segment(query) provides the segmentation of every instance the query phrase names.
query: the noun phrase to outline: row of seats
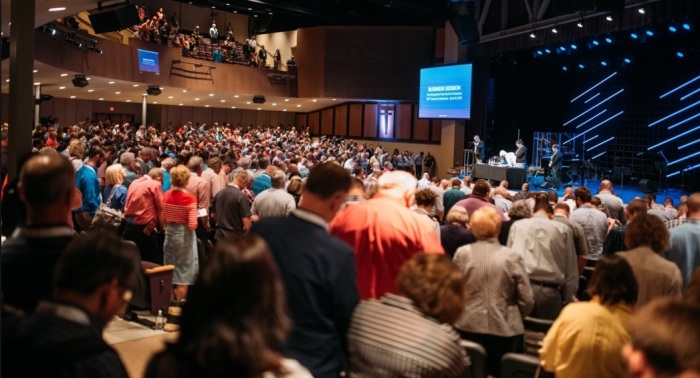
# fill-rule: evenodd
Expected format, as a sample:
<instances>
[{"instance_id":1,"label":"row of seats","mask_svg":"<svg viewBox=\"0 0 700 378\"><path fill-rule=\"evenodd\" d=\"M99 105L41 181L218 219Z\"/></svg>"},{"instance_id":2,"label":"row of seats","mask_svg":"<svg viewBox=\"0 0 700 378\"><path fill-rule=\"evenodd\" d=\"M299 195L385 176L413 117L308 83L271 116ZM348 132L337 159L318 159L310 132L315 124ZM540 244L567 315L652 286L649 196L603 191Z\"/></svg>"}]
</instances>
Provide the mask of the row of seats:
<instances>
[{"instance_id":1,"label":"row of seats","mask_svg":"<svg viewBox=\"0 0 700 378\"><path fill-rule=\"evenodd\" d=\"M501 360L501 378L532 378L536 377L545 378L554 378L554 374L545 371L540 367L540 358L528 354L514 353L506 353ZM480 344L465 340L461 340L460 343L467 353L470 360L470 367L463 372L462 377L469 378L488 378L486 363L486 351Z\"/></svg>"}]
</instances>

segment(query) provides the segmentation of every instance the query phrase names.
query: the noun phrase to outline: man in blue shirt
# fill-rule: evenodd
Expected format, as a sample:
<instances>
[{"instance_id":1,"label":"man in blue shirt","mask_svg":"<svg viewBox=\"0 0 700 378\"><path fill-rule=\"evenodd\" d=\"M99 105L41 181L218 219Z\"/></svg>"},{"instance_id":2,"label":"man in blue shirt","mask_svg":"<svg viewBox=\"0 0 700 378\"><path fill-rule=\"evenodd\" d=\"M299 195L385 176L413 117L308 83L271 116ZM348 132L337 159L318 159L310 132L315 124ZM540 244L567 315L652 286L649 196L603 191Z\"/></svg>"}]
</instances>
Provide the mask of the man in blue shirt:
<instances>
[{"instance_id":1,"label":"man in blue shirt","mask_svg":"<svg viewBox=\"0 0 700 378\"><path fill-rule=\"evenodd\" d=\"M688 214L685 222L681 225L670 229L668 259L676 264L681 272L683 283L683 291L687 286L694 270L700 267L700 193L695 193L691 195L686 203L688 207Z\"/></svg>"},{"instance_id":2,"label":"man in blue shirt","mask_svg":"<svg viewBox=\"0 0 700 378\"><path fill-rule=\"evenodd\" d=\"M73 212L75 227L78 232L89 229L93 218L101 202L101 188L97 172L98 167L104 162L105 152L100 146L93 146L88 152L88 162L76 172L76 186L82 195L82 206Z\"/></svg>"}]
</instances>

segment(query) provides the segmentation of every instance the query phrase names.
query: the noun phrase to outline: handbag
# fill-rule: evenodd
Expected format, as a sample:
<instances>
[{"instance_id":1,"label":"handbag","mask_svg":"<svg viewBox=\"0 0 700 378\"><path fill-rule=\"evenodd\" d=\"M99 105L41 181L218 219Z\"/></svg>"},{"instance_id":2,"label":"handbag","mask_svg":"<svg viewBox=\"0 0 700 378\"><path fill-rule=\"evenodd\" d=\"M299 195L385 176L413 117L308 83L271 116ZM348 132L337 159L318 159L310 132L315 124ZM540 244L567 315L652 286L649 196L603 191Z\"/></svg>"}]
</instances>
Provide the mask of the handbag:
<instances>
[{"instance_id":1,"label":"handbag","mask_svg":"<svg viewBox=\"0 0 700 378\"><path fill-rule=\"evenodd\" d=\"M110 207L111 201L116 192L118 186L113 189L113 190L106 202L107 203L101 203L92 220L92 227L116 231L121 225L123 217L123 212L118 209L114 209Z\"/></svg>"}]
</instances>

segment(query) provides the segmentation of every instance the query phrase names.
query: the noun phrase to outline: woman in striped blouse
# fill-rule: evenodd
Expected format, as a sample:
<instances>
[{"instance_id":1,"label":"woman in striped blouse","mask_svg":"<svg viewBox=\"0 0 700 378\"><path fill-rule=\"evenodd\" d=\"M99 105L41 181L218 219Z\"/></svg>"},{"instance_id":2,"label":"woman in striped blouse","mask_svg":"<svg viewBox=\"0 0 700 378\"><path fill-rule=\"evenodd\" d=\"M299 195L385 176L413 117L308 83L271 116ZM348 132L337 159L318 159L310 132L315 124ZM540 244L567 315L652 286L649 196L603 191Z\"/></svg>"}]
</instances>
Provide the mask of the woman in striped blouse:
<instances>
[{"instance_id":1,"label":"woman in striped blouse","mask_svg":"<svg viewBox=\"0 0 700 378\"><path fill-rule=\"evenodd\" d=\"M190 172L186 166L180 165L173 168L170 172L172 188L163 196L163 216L166 224L164 249L164 263L174 265L173 283L175 287L174 294L176 302L180 302L187 297L188 286L193 284L199 270L197 250L197 240L195 232L197 225L197 200L195 196L187 192L185 188L189 182Z\"/></svg>"}]
</instances>

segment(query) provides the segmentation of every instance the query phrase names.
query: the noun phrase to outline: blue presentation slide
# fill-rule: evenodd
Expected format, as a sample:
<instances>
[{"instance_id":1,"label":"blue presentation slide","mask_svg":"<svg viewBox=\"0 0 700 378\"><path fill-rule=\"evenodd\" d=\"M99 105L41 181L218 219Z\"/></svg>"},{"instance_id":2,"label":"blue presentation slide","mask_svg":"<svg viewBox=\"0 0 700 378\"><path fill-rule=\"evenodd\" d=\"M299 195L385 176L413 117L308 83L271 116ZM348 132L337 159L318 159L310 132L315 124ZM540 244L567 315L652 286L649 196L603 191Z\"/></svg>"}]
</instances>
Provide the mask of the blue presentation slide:
<instances>
[{"instance_id":1,"label":"blue presentation slide","mask_svg":"<svg viewBox=\"0 0 700 378\"><path fill-rule=\"evenodd\" d=\"M158 52L155 52L146 50L138 49L138 56L139 72L151 72L159 74L159 59Z\"/></svg>"},{"instance_id":2,"label":"blue presentation slide","mask_svg":"<svg viewBox=\"0 0 700 378\"><path fill-rule=\"evenodd\" d=\"M420 78L419 118L469 119L471 115L470 109L471 103L472 65L468 64L421 69Z\"/></svg>"}]
</instances>

